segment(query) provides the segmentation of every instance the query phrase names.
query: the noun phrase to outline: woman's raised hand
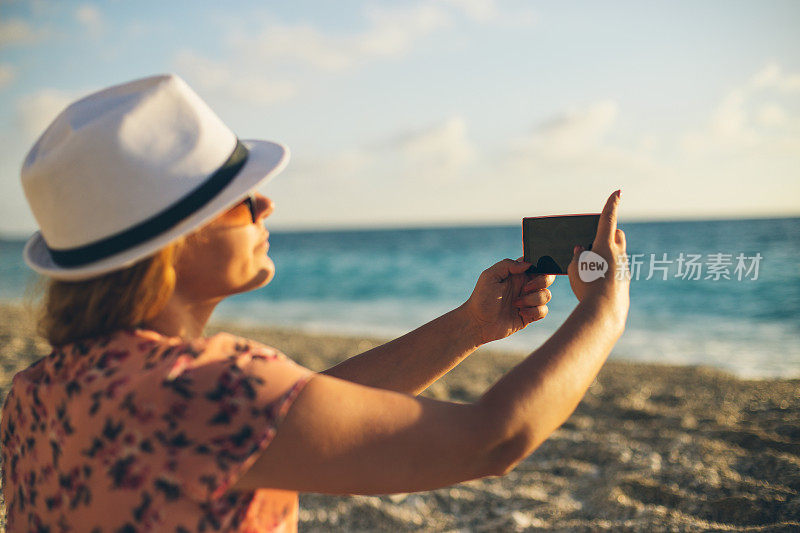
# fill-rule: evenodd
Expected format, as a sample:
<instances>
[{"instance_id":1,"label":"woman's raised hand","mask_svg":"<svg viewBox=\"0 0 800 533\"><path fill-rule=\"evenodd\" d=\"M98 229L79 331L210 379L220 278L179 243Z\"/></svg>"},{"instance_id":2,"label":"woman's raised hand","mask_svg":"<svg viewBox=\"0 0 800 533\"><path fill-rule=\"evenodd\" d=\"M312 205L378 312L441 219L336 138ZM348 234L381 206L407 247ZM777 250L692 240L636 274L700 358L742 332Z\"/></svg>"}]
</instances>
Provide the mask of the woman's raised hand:
<instances>
[{"instance_id":1,"label":"woman's raised hand","mask_svg":"<svg viewBox=\"0 0 800 533\"><path fill-rule=\"evenodd\" d=\"M589 281L593 276L587 276L587 271L581 272L579 263L581 254L584 250L579 246L575 247L573 258L568 267L568 275L573 292L579 301L583 301L588 298L600 298L616 308L626 316L629 303L629 288L630 282L628 274L626 258L626 241L624 232L617 228L617 215L621 191L617 190L609 197L601 214L595 239L592 244L591 251L600 256L608 264L603 276ZM591 257L584 259L591 261Z\"/></svg>"},{"instance_id":2,"label":"woman's raised hand","mask_svg":"<svg viewBox=\"0 0 800 533\"><path fill-rule=\"evenodd\" d=\"M522 329L532 322L544 318L548 311L546 304L551 300L551 292L547 289L555 280L555 275L536 275L524 273L531 265L520 260L504 259L483 271L469 299L462 306L473 328L477 331L480 344L504 338Z\"/></svg>"}]
</instances>

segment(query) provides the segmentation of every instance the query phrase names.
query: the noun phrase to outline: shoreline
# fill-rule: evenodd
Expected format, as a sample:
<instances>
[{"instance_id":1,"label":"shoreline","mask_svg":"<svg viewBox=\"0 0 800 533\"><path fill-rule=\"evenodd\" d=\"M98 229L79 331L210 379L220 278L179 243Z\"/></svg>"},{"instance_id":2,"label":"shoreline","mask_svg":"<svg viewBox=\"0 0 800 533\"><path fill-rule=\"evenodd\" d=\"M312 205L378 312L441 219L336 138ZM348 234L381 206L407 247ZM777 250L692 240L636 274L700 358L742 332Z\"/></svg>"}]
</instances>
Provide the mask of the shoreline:
<instances>
[{"instance_id":1,"label":"shoreline","mask_svg":"<svg viewBox=\"0 0 800 533\"><path fill-rule=\"evenodd\" d=\"M774 323L748 321L743 319L710 318L676 322L666 329L658 320L646 321L634 317L629 319L625 332L617 343L607 361L674 367L716 369L743 380L800 379L800 347L792 325L782 319ZM317 305L312 318L302 320L305 303L272 302L258 299L241 301L229 308L224 301L213 314L211 324L241 331L289 331L302 336L353 337L386 340L398 337L453 308L440 303L414 307L401 313L390 311L403 305L387 300L346 302L342 300L325 301ZM548 339L568 315L562 308L549 319L536 324L506 339L491 343L485 347L492 352L528 354ZM0 304L22 309L43 297L44 287L29 284L25 297L14 299L0 298Z\"/></svg>"},{"instance_id":2,"label":"shoreline","mask_svg":"<svg viewBox=\"0 0 800 533\"><path fill-rule=\"evenodd\" d=\"M239 325L233 322L223 320L217 321L212 320L206 330L206 334L212 334L223 331L253 339L280 349L288 356L296 360L309 360L309 356L301 353L296 359L287 351L295 347L294 339L302 338L301 349L305 349L305 344L318 345L329 355L319 358L334 364L348 357L390 341L395 337L382 337L366 335L330 333L326 331L310 331L293 327L267 325L263 326ZM749 383L774 382L785 382L800 385L800 377L750 377L740 376L731 371L710 365L666 363L609 357L602 368L611 367L616 371L628 367L640 368L642 373L655 372L674 373L684 371L710 376L717 375L721 379ZM491 346L483 346L474 353L496 358L501 364L505 361L519 363L539 346L532 347L531 351L502 349ZM352 348L357 351L348 351L344 349L332 350L324 348L327 342ZM472 355L460 364L467 364L473 357ZM280 342L289 347L282 349ZM312 369L320 372L321 367ZM505 370L512 368L503 366ZM310 360L317 359L311 356Z\"/></svg>"},{"instance_id":3,"label":"shoreline","mask_svg":"<svg viewBox=\"0 0 800 533\"><path fill-rule=\"evenodd\" d=\"M800 526L800 379L742 379L717 368L608 360L573 415L544 444L507 476L472 481L432 491L382 496L347 496L301 495L300 526L302 531L392 530L483 531L585 530L646 531L675 529L686 530L776 531ZM213 322L206 334L222 330L275 346L299 364L318 371L381 343L382 339L309 333L286 328L256 328ZM474 401L506 371L521 361L526 355L481 348L422 394L439 400ZM45 341L37 339L29 316L20 305L0 303L0 384L3 399L13 374L48 353Z\"/></svg>"}]
</instances>

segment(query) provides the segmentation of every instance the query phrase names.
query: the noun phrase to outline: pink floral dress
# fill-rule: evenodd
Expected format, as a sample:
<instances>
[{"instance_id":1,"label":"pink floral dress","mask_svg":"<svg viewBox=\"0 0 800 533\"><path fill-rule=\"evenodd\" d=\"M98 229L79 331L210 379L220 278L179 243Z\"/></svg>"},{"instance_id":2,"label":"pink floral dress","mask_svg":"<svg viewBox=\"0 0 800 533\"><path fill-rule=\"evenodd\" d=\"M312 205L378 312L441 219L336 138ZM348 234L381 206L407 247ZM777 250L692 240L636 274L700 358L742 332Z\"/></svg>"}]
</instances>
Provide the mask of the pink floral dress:
<instances>
[{"instance_id":1,"label":"pink floral dress","mask_svg":"<svg viewBox=\"0 0 800 533\"><path fill-rule=\"evenodd\" d=\"M191 342L136 328L88 341L62 346L15 376L3 406L0 437L8 531L93 532L297 531L298 497L297 492L268 489L240 492L227 490L244 474L271 441L293 401L314 373L292 362L276 349L225 333Z\"/></svg>"}]
</instances>

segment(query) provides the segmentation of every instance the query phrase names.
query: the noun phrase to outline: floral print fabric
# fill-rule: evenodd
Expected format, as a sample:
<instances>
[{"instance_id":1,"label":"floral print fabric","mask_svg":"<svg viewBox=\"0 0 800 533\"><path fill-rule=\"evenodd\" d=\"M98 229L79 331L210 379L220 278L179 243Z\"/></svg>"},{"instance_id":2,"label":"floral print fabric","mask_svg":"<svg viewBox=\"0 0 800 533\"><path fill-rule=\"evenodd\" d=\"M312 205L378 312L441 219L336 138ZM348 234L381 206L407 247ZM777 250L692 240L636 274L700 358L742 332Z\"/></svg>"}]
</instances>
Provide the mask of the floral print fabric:
<instances>
[{"instance_id":1,"label":"floral print fabric","mask_svg":"<svg viewBox=\"0 0 800 533\"><path fill-rule=\"evenodd\" d=\"M298 365L273 348L225 333L189 342L143 329L119 331L109 336L62 346L16 375L5 401L0 426L0 448L3 458L3 490L8 514L7 531L91 532L188 531L297 531L298 493L265 488L246 492L227 491L269 445L292 402L314 373Z\"/></svg>"}]
</instances>

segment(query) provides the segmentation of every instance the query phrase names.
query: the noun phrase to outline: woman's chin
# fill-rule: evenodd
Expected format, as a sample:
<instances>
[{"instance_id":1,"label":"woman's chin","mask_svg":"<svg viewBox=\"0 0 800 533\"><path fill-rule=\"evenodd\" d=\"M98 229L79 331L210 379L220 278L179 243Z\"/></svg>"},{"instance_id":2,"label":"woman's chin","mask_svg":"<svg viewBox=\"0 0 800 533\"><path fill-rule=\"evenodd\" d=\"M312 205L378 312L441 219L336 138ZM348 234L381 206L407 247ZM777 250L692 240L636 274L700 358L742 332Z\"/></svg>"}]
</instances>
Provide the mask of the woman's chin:
<instances>
[{"instance_id":1,"label":"woman's chin","mask_svg":"<svg viewBox=\"0 0 800 533\"><path fill-rule=\"evenodd\" d=\"M265 285L272 281L275 275L275 265L271 258L265 255L266 263L265 269L267 272L267 278L263 285Z\"/></svg>"},{"instance_id":2,"label":"woman's chin","mask_svg":"<svg viewBox=\"0 0 800 533\"><path fill-rule=\"evenodd\" d=\"M260 269L255 279L257 283L257 288L263 287L270 283L274 277L275 273L275 266L273 262L270 257L265 257L266 263L264 267Z\"/></svg>"},{"instance_id":3,"label":"woman's chin","mask_svg":"<svg viewBox=\"0 0 800 533\"><path fill-rule=\"evenodd\" d=\"M274 270L269 270L271 271L267 271L264 280L260 283L259 288L263 287L267 285L271 282L274 277L275 273Z\"/></svg>"},{"instance_id":4,"label":"woman's chin","mask_svg":"<svg viewBox=\"0 0 800 533\"><path fill-rule=\"evenodd\" d=\"M261 288L270 283L274 277L275 273L275 266L271 259L265 256L256 270L255 274L251 275L247 281L236 285L228 289L227 294L230 295L247 292Z\"/></svg>"}]
</instances>

